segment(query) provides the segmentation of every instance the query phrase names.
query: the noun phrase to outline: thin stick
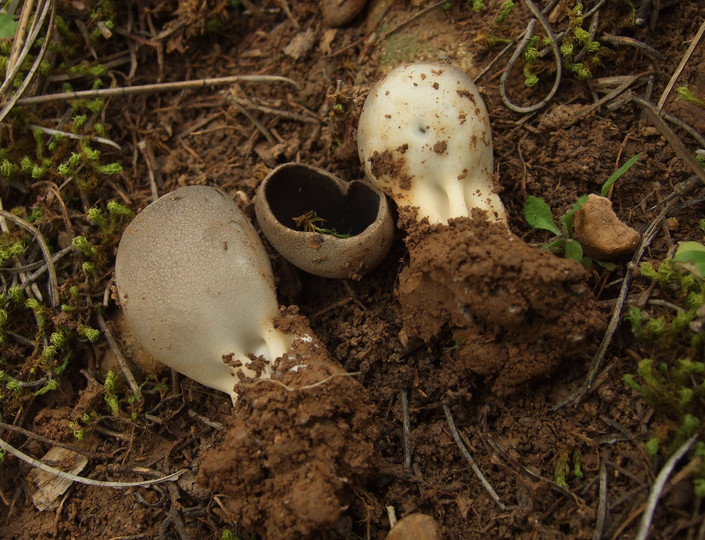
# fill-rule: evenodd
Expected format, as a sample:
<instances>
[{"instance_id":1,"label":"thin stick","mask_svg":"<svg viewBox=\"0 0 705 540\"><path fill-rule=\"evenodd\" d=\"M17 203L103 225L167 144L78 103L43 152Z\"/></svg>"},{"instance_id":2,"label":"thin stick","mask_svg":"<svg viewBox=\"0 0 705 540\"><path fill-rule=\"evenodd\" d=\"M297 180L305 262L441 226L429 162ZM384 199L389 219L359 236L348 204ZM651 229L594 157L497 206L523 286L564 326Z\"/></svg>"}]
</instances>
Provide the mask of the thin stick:
<instances>
[{"instance_id":1,"label":"thin stick","mask_svg":"<svg viewBox=\"0 0 705 540\"><path fill-rule=\"evenodd\" d=\"M668 141L681 159L686 163L701 180L705 183L705 170L685 147L675 134L661 118L652 104L633 95L632 100L641 106L649 119L659 131Z\"/></svg>"},{"instance_id":2,"label":"thin stick","mask_svg":"<svg viewBox=\"0 0 705 540\"><path fill-rule=\"evenodd\" d=\"M92 459L113 459L112 455L108 453L99 453L77 447L76 446L52 440L20 427L0 422L0 429L3 429L15 432L48 445L60 447L86 456Z\"/></svg>"},{"instance_id":3,"label":"thin stick","mask_svg":"<svg viewBox=\"0 0 705 540\"><path fill-rule=\"evenodd\" d=\"M400 392L400 397L402 412L402 437L404 449L404 467L408 469L411 465L411 454L409 445L410 435L410 426L409 409L408 394L406 389L402 389Z\"/></svg>"},{"instance_id":4,"label":"thin stick","mask_svg":"<svg viewBox=\"0 0 705 540\"><path fill-rule=\"evenodd\" d=\"M697 439L697 434L692 436L676 450L664 465L655 480L648 497L646 508L643 514L635 540L645 540L647 539L655 510L662 491L677 462L688 452Z\"/></svg>"},{"instance_id":5,"label":"thin stick","mask_svg":"<svg viewBox=\"0 0 705 540\"><path fill-rule=\"evenodd\" d=\"M230 100L247 109L254 109L266 113L272 114L276 116L308 123L318 124L322 120L315 117L308 117L297 113L281 110L266 106L257 104L245 99L239 98L229 94L226 94L226 100Z\"/></svg>"},{"instance_id":6,"label":"thin stick","mask_svg":"<svg viewBox=\"0 0 705 540\"><path fill-rule=\"evenodd\" d=\"M121 482L103 481L95 480L79 476L56 469L24 453L10 445L0 438L0 447L21 460L43 471L71 481L93 486L114 488L119 489L133 487L142 487L174 480L187 471L187 469L183 469L172 474L157 479L135 482Z\"/></svg>"},{"instance_id":7,"label":"thin stick","mask_svg":"<svg viewBox=\"0 0 705 540\"><path fill-rule=\"evenodd\" d=\"M273 136L267 128L261 123L246 109L237 102L238 101L233 101L232 103L234 107L248 119L265 138L269 144L273 145L277 143Z\"/></svg>"},{"instance_id":8,"label":"thin stick","mask_svg":"<svg viewBox=\"0 0 705 540\"><path fill-rule=\"evenodd\" d=\"M29 23L29 19L34 7L34 0L26 0L23 4L16 32L14 36L11 50L6 69L5 79L0 89L0 94L5 92L9 88L18 72L25 57L28 53L33 43L26 41ZM48 5L46 3L39 7L46 9Z\"/></svg>"},{"instance_id":9,"label":"thin stick","mask_svg":"<svg viewBox=\"0 0 705 540\"><path fill-rule=\"evenodd\" d=\"M665 88L656 106L656 110L660 112L672 89L690 57L705 32L705 22L704 20L699 29L672 76Z\"/></svg>"},{"instance_id":10,"label":"thin stick","mask_svg":"<svg viewBox=\"0 0 705 540\"><path fill-rule=\"evenodd\" d=\"M36 56L32 65L25 76L23 81L20 86L12 95L8 101L3 104L3 108L0 112L0 122L2 122L9 112L20 99L33 79L35 74L42 62L50 42L50 37L54 27L55 15L55 9L53 1L49 0L45 6L50 6L51 11L46 33L40 50ZM39 19L39 23L33 31L32 41L35 39L46 15L47 8L45 7ZM15 67L19 69L21 61ZM3 85L3 89L8 81L7 79ZM25 50L29 52L29 45ZM0 92L1 97L3 92Z\"/></svg>"},{"instance_id":11,"label":"thin stick","mask_svg":"<svg viewBox=\"0 0 705 540\"><path fill-rule=\"evenodd\" d=\"M31 129L37 129L49 135L58 135L67 138L82 140L88 138L98 143L109 145L119 150L123 149L115 142L109 139L101 137L93 137L89 135L82 135L46 127L33 124L29 124L27 127Z\"/></svg>"},{"instance_id":12,"label":"thin stick","mask_svg":"<svg viewBox=\"0 0 705 540\"><path fill-rule=\"evenodd\" d=\"M49 273L49 292L51 307L56 307L59 301L59 297L58 280L55 268L53 262L52 256L44 239L40 232L34 227L15 215L5 210L0 209L0 216L11 221L20 227L30 232L35 237L44 257Z\"/></svg>"},{"instance_id":13,"label":"thin stick","mask_svg":"<svg viewBox=\"0 0 705 540\"><path fill-rule=\"evenodd\" d=\"M126 360L105 320L99 310L96 313L99 325L104 334L113 353L114 353L120 367L134 395L139 397L140 391L139 387L128 365Z\"/></svg>"},{"instance_id":14,"label":"thin stick","mask_svg":"<svg viewBox=\"0 0 705 540\"><path fill-rule=\"evenodd\" d=\"M561 81L562 73L562 67L561 54L558 45L558 41L547 19L531 0L523 0L536 19L531 20L527 26L524 36L514 53L508 62L500 79L500 91L502 100L510 110L521 113L529 113L537 111L546 105L553 97L557 91ZM506 82L512 67L516 61L523 52L532 36L536 20L538 20L543 27L547 35L551 40L551 47L556 64L556 73L553 86L546 97L536 104L529 106L520 106L516 105L510 101L506 94Z\"/></svg>"},{"instance_id":15,"label":"thin stick","mask_svg":"<svg viewBox=\"0 0 705 540\"><path fill-rule=\"evenodd\" d=\"M120 97L143 94L202 88L213 86L220 86L242 82L264 83L273 82L282 82L292 85L298 90L300 86L297 82L287 77L268 75L241 75L193 80L114 88L68 92L29 97L17 100L16 105L30 105L55 101L65 101L79 99L94 99L112 97Z\"/></svg>"},{"instance_id":16,"label":"thin stick","mask_svg":"<svg viewBox=\"0 0 705 540\"><path fill-rule=\"evenodd\" d=\"M502 511L506 511L506 506L500 501L499 497L478 467L469 451L463 443L455 426L451 412L447 404L443 402L442 404L449 428L453 437L453 438L461 452L470 465L471 468L493 500L495 501Z\"/></svg>"},{"instance_id":17,"label":"thin stick","mask_svg":"<svg viewBox=\"0 0 705 540\"><path fill-rule=\"evenodd\" d=\"M599 498L596 521L595 528L593 536L593 540L602 540L604 529L608 507L607 494L607 470L605 461L602 460L599 473Z\"/></svg>"},{"instance_id":18,"label":"thin stick","mask_svg":"<svg viewBox=\"0 0 705 540\"><path fill-rule=\"evenodd\" d=\"M138 141L137 146L143 156L148 168L148 174L150 186L152 201L156 201L159 197L159 192L157 184L156 175L159 171L155 172L156 166L156 159L154 158L154 154L148 140L145 139ZM162 184L160 176L159 181L160 185Z\"/></svg>"},{"instance_id":19,"label":"thin stick","mask_svg":"<svg viewBox=\"0 0 705 540\"><path fill-rule=\"evenodd\" d=\"M591 390L602 361L611 342L613 336L621 321L622 310L627 297L632 278L632 272L628 271L624 276L621 288L609 323L598 350L593 358L586 378L582 386L575 392L555 406L554 411L576 400L581 401L583 397ZM636 267L646 249L658 231L662 221L672 206L668 204L650 225L644 233L641 242L633 256L629 266Z\"/></svg>"}]
</instances>

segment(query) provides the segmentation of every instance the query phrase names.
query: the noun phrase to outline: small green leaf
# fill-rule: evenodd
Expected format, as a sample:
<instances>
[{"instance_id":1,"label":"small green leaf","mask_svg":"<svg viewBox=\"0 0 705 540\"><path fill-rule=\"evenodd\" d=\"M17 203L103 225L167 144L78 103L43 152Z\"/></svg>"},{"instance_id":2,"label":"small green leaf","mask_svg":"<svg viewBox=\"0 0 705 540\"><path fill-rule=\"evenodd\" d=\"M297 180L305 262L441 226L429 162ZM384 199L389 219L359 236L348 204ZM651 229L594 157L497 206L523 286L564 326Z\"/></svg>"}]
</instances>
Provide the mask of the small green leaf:
<instances>
[{"instance_id":1,"label":"small green leaf","mask_svg":"<svg viewBox=\"0 0 705 540\"><path fill-rule=\"evenodd\" d=\"M561 225L563 228L566 236L572 238L573 234L573 230L574 218L576 212L586 203L588 199L588 195L583 195L577 199L573 206L560 220Z\"/></svg>"},{"instance_id":2,"label":"small green leaf","mask_svg":"<svg viewBox=\"0 0 705 540\"><path fill-rule=\"evenodd\" d=\"M685 242L680 242L675 254L672 259L673 261L686 264L689 268L691 270L701 278L705 277L705 246L699 242L691 241L683 241Z\"/></svg>"},{"instance_id":3,"label":"small green leaf","mask_svg":"<svg viewBox=\"0 0 705 540\"><path fill-rule=\"evenodd\" d=\"M583 256L583 251L580 243L573 239L569 239L565 245L565 253L566 257L574 260L581 263Z\"/></svg>"},{"instance_id":4,"label":"small green leaf","mask_svg":"<svg viewBox=\"0 0 705 540\"><path fill-rule=\"evenodd\" d=\"M613 271L617 268L616 264L610 261L605 261L594 259L594 262L605 269L609 271Z\"/></svg>"},{"instance_id":5,"label":"small green leaf","mask_svg":"<svg viewBox=\"0 0 705 540\"><path fill-rule=\"evenodd\" d=\"M561 235L561 233L554 222L550 207L546 203L543 199L533 196L529 196L524 208L525 217L528 223L533 227L539 229L547 230L559 236Z\"/></svg>"},{"instance_id":6,"label":"small green leaf","mask_svg":"<svg viewBox=\"0 0 705 540\"><path fill-rule=\"evenodd\" d=\"M627 170L633 166L640 157L642 153L638 153L628 160L611 175L603 185L600 192L601 196L605 197L611 188L614 184Z\"/></svg>"},{"instance_id":7,"label":"small green leaf","mask_svg":"<svg viewBox=\"0 0 705 540\"><path fill-rule=\"evenodd\" d=\"M562 255L565 251L566 238L558 237L541 247L541 249L550 251L553 253Z\"/></svg>"},{"instance_id":8,"label":"small green leaf","mask_svg":"<svg viewBox=\"0 0 705 540\"><path fill-rule=\"evenodd\" d=\"M0 16L0 39L10 38L14 36L16 32L18 24L13 15L9 13L2 13Z\"/></svg>"}]
</instances>

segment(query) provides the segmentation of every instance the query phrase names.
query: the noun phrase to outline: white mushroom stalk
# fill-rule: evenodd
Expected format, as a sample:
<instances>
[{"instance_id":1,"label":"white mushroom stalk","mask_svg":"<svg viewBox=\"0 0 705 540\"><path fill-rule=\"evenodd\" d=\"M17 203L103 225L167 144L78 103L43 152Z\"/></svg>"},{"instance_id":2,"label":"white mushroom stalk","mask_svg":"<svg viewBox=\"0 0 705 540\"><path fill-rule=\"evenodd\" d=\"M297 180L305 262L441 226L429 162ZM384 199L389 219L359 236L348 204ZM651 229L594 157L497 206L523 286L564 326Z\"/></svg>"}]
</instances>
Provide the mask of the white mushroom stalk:
<instances>
[{"instance_id":1,"label":"white mushroom stalk","mask_svg":"<svg viewBox=\"0 0 705 540\"><path fill-rule=\"evenodd\" d=\"M271 373L271 363L290 349L293 338L276 329L273 322L278 310L271 267L268 257L255 230L236 204L221 190L205 186L188 186L165 195L144 209L125 230L118 249L115 270L119 299L127 321L139 343L156 359L204 385L228 393L235 400L234 386L243 377L268 377ZM269 362L253 369L251 357L263 357Z\"/></svg>"},{"instance_id":2,"label":"white mushroom stalk","mask_svg":"<svg viewBox=\"0 0 705 540\"><path fill-rule=\"evenodd\" d=\"M449 65L433 63L405 64L393 70L372 89L364 104L358 126L358 152L367 176L401 207L409 206L418 208L417 219L428 218L430 223L445 223L451 218L469 216L474 208L487 211L488 219L506 223L506 212L493 186L493 161L490 125L486 107L471 78L461 70Z\"/></svg>"}]
</instances>

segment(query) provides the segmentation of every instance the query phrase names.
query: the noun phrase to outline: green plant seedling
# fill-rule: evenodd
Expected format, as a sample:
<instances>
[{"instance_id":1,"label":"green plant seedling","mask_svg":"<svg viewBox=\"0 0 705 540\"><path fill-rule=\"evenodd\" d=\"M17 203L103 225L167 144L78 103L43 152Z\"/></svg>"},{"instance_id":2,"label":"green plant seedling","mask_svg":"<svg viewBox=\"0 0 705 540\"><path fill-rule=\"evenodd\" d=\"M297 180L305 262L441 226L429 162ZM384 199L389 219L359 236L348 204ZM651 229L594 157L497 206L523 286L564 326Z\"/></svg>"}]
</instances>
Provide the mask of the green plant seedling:
<instances>
[{"instance_id":1,"label":"green plant seedling","mask_svg":"<svg viewBox=\"0 0 705 540\"><path fill-rule=\"evenodd\" d=\"M573 238L573 227L575 214L587 200L589 196L585 195L578 198L571 209L559 220L561 227L559 228L554 220L552 210L543 199L533 196L529 196L524 206L524 212L527 223L536 229L547 230L556 236L542 247L560 255L576 260L589 269L594 262L609 270L613 270L615 266L612 262L595 260L585 255L579 242ZM605 196L621 176L634 165L642 154L636 154L616 170L603 184L600 191L601 196Z\"/></svg>"},{"instance_id":2,"label":"green plant seedling","mask_svg":"<svg viewBox=\"0 0 705 540\"><path fill-rule=\"evenodd\" d=\"M573 221L575 213L587 200L587 196L580 197L572 209L560 219L561 229L559 229L554 220L551 209L543 199L533 196L529 196L524 207L525 218L530 225L537 229L546 230L554 234L555 238L546 243L542 248L577 261L587 267L592 266L592 259L584 255L579 242L572 238Z\"/></svg>"},{"instance_id":3,"label":"green plant seedling","mask_svg":"<svg viewBox=\"0 0 705 540\"><path fill-rule=\"evenodd\" d=\"M608 194L610 190L619 178L626 172L637 162L641 155L641 153L637 153L628 160L613 173L605 182L601 188L600 195L604 197Z\"/></svg>"},{"instance_id":4,"label":"green plant seedling","mask_svg":"<svg viewBox=\"0 0 705 540\"><path fill-rule=\"evenodd\" d=\"M685 241L680 243L671 261L677 262L682 265L689 271L701 278L705 278L705 246L699 242L695 241Z\"/></svg>"},{"instance_id":5,"label":"green plant seedling","mask_svg":"<svg viewBox=\"0 0 705 540\"><path fill-rule=\"evenodd\" d=\"M688 102L693 103L701 107L705 108L705 97L701 96L694 95L687 85L680 87L677 90L678 95L683 99Z\"/></svg>"},{"instance_id":6,"label":"green plant seedling","mask_svg":"<svg viewBox=\"0 0 705 540\"><path fill-rule=\"evenodd\" d=\"M328 221L327 220L317 215L315 211L311 210L299 216L293 218L294 221L300 229L306 232L315 232L330 235L339 238L350 238L352 235L345 233L340 233L333 228L328 228L321 226Z\"/></svg>"}]
</instances>

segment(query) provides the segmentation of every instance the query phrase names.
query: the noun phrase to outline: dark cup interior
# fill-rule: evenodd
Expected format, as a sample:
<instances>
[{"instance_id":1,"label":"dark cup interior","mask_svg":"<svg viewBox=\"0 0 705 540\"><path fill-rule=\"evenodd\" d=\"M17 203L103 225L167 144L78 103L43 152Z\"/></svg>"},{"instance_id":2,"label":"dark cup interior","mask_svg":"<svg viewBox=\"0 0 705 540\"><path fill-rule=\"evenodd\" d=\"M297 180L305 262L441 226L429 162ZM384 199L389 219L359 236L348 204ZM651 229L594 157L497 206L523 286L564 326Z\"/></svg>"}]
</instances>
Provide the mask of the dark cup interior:
<instances>
[{"instance_id":1,"label":"dark cup interior","mask_svg":"<svg viewBox=\"0 0 705 540\"><path fill-rule=\"evenodd\" d=\"M347 186L347 193L343 193L340 186L332 177L305 166L293 164L283 167L270 176L264 194L272 214L283 225L293 230L299 230L293 219L311 211L315 212L317 216L327 221L319 226L329 229L333 229L342 234L358 235L376 220L378 213L380 201L377 193L362 182L352 181Z\"/></svg>"}]
</instances>

